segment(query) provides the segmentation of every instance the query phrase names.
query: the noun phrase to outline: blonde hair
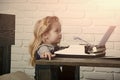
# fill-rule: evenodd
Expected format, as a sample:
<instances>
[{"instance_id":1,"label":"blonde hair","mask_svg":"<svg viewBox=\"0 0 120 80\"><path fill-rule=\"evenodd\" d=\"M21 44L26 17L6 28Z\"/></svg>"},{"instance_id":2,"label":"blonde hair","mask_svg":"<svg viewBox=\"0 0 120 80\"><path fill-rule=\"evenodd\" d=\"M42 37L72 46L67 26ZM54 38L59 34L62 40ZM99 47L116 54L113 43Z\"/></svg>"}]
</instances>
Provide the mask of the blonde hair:
<instances>
[{"instance_id":1,"label":"blonde hair","mask_svg":"<svg viewBox=\"0 0 120 80\"><path fill-rule=\"evenodd\" d=\"M58 22L59 21L58 17L54 16L48 16L42 19L43 20L38 20L36 24L35 23L34 34L34 39L32 43L30 44L29 48L30 56L31 54L30 62L32 66L35 66L35 54L40 45L43 43L44 39L43 34L47 32L51 29L51 27L54 22Z\"/></svg>"}]
</instances>

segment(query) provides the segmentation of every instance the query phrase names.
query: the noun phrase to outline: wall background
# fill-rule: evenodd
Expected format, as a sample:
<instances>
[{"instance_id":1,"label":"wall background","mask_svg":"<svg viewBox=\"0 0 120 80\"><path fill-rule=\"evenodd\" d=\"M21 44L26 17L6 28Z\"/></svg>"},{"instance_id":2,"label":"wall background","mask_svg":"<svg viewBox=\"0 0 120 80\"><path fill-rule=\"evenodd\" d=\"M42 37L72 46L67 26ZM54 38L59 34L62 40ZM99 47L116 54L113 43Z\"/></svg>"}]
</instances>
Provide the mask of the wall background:
<instances>
[{"instance_id":1,"label":"wall background","mask_svg":"<svg viewBox=\"0 0 120 80\"><path fill-rule=\"evenodd\" d=\"M113 25L117 26L117 27L112 35L106 45L107 49L107 52L110 54L115 53L116 55L120 55L120 28L120 4L119 6L120 1L118 0L0 0L0 13L11 14L15 14L16 16L16 22L15 45L12 46L12 57L11 72L14 72L19 70L28 73L32 78L34 75L34 68L29 65L29 59L28 46L33 37L33 27L36 21L46 16L48 16L55 15L59 17L61 21L62 27L63 38L61 44L76 44L80 43L79 41L75 41L73 40L73 36L79 36L89 42L97 44L109 26ZM118 68L112 68L94 67L81 67L81 80L120 80L120 69Z\"/></svg>"}]
</instances>

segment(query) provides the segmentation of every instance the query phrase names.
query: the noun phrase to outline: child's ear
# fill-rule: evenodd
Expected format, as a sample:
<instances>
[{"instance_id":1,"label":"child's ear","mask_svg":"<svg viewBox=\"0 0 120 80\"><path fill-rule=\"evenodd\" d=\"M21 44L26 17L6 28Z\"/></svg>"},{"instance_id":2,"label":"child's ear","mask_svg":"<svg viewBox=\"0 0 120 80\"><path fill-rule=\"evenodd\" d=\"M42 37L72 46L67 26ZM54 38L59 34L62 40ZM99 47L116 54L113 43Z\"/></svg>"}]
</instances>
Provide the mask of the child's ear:
<instances>
[{"instance_id":1,"label":"child's ear","mask_svg":"<svg viewBox=\"0 0 120 80\"><path fill-rule=\"evenodd\" d=\"M48 34L46 33L43 35L45 40L46 39L48 38Z\"/></svg>"},{"instance_id":2,"label":"child's ear","mask_svg":"<svg viewBox=\"0 0 120 80\"><path fill-rule=\"evenodd\" d=\"M48 35L47 34L43 34L42 37L42 41L45 42L46 42L47 38L48 40Z\"/></svg>"}]
</instances>

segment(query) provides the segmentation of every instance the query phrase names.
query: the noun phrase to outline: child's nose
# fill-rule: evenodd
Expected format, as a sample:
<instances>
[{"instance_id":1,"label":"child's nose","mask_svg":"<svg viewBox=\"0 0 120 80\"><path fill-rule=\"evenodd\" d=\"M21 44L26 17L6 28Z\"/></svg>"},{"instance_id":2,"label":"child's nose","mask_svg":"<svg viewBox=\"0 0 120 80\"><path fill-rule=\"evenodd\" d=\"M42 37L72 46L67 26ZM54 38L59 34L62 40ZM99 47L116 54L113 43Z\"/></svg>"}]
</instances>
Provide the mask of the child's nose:
<instances>
[{"instance_id":1,"label":"child's nose","mask_svg":"<svg viewBox=\"0 0 120 80\"><path fill-rule=\"evenodd\" d=\"M63 34L59 33L60 36L63 36L61 35Z\"/></svg>"},{"instance_id":2,"label":"child's nose","mask_svg":"<svg viewBox=\"0 0 120 80\"><path fill-rule=\"evenodd\" d=\"M60 32L59 35L60 39L62 36L62 34Z\"/></svg>"}]
</instances>

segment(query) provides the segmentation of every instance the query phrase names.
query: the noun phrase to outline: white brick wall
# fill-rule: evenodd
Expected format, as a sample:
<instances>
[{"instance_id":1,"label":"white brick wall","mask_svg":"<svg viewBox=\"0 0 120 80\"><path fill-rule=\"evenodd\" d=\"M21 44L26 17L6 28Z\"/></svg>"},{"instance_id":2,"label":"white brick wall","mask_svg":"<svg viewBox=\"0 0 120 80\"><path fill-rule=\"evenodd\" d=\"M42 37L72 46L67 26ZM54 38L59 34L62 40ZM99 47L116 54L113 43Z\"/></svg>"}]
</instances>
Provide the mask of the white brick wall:
<instances>
[{"instance_id":1,"label":"white brick wall","mask_svg":"<svg viewBox=\"0 0 120 80\"><path fill-rule=\"evenodd\" d=\"M113 80L113 74L112 73L100 72L84 72L84 78L90 80L88 79L92 80L90 79L97 80Z\"/></svg>"},{"instance_id":2,"label":"white brick wall","mask_svg":"<svg viewBox=\"0 0 120 80\"><path fill-rule=\"evenodd\" d=\"M118 0L0 0L0 13L11 14L15 14L16 16L16 22L15 45L12 46L12 51L11 60L12 58L11 67L11 71L14 72L19 70L28 73L32 78L34 75L34 68L32 68L29 64L29 60L30 56L28 50L28 46L33 37L33 33L34 25L37 20L49 15L55 15L59 17L62 25L62 31L63 35L62 44L77 44L82 43L78 41L74 41L73 38L75 36L79 36L92 43L98 43L105 32L107 30L108 26L114 25L118 26L117 27L112 35L106 45L108 54L112 54L115 53L115 55L120 55L120 28L120 4L119 6L120 1ZM120 80L120 72L119 68L114 68L94 67L81 67L80 76L81 80Z\"/></svg>"}]
</instances>

